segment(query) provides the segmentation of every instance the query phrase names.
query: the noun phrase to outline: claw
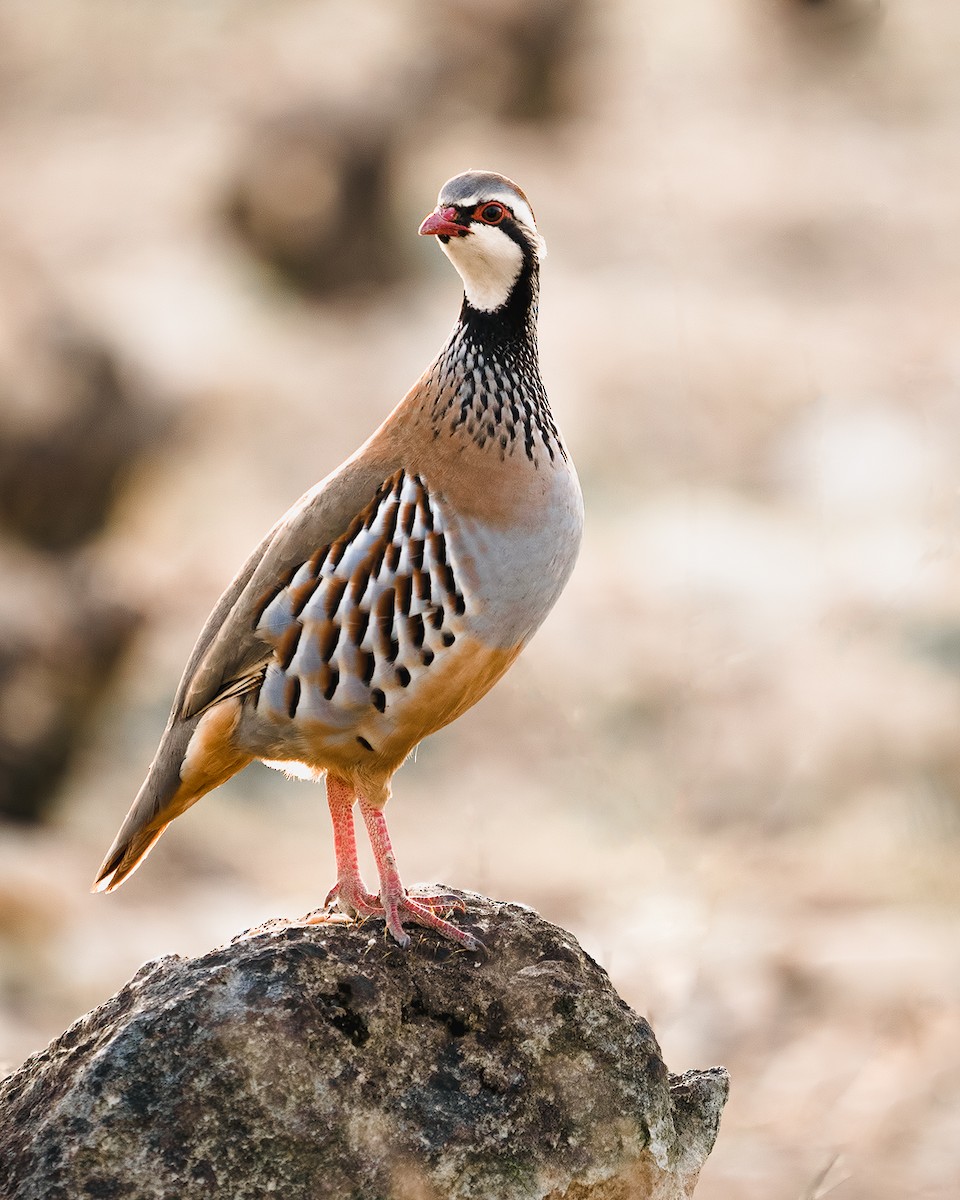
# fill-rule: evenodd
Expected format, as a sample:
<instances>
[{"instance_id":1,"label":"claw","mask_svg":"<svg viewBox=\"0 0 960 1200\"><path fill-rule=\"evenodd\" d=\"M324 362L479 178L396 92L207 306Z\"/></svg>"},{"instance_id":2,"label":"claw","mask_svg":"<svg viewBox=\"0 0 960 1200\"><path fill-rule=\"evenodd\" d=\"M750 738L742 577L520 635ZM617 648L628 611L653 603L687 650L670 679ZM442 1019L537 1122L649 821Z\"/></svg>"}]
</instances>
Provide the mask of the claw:
<instances>
[{"instance_id":1,"label":"claw","mask_svg":"<svg viewBox=\"0 0 960 1200\"><path fill-rule=\"evenodd\" d=\"M443 918L439 913L466 912L466 906L460 898L448 893L426 891L402 892L385 906L378 897L367 891L361 884L355 887L349 879L336 883L327 896L321 916L316 918L316 924L329 917L329 911L334 907L351 920L360 921L372 916L383 916L388 930L403 950L409 947L411 939L403 927L404 920L432 930L470 951L482 949L482 943L470 934Z\"/></svg>"},{"instance_id":2,"label":"claw","mask_svg":"<svg viewBox=\"0 0 960 1200\"><path fill-rule=\"evenodd\" d=\"M403 928L403 920L431 929L448 939L468 950L474 951L482 948L482 944L472 935L436 914L433 907L423 902L423 898L404 893L383 906L387 927L397 942L405 949L409 944L410 938ZM457 906L461 910L465 911L465 907L460 901Z\"/></svg>"},{"instance_id":3,"label":"claw","mask_svg":"<svg viewBox=\"0 0 960 1200\"><path fill-rule=\"evenodd\" d=\"M460 897L449 893L427 891L415 887L407 892L408 898L420 905L445 912L466 912L466 905Z\"/></svg>"},{"instance_id":4,"label":"claw","mask_svg":"<svg viewBox=\"0 0 960 1200\"><path fill-rule=\"evenodd\" d=\"M359 876L355 879L349 878L340 879L328 894L325 907L329 906L335 901L338 908L352 918L361 918L381 914L383 910L379 897L367 890Z\"/></svg>"}]
</instances>

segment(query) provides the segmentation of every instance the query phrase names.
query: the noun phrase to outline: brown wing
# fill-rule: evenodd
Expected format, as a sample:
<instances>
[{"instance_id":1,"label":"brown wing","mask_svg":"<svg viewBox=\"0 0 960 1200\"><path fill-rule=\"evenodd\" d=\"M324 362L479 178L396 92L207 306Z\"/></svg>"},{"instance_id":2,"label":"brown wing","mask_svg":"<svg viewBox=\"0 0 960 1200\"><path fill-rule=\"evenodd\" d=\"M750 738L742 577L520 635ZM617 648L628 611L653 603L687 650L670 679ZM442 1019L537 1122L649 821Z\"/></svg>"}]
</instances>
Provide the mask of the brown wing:
<instances>
[{"instance_id":1,"label":"brown wing","mask_svg":"<svg viewBox=\"0 0 960 1200\"><path fill-rule=\"evenodd\" d=\"M256 684L274 649L255 630L266 596L272 596L305 560L340 536L356 516L372 500L390 472L389 465L352 460L304 495L281 519L253 553L222 596L201 633L181 680L174 706L174 717L185 721L227 694L239 694Z\"/></svg>"}]
</instances>

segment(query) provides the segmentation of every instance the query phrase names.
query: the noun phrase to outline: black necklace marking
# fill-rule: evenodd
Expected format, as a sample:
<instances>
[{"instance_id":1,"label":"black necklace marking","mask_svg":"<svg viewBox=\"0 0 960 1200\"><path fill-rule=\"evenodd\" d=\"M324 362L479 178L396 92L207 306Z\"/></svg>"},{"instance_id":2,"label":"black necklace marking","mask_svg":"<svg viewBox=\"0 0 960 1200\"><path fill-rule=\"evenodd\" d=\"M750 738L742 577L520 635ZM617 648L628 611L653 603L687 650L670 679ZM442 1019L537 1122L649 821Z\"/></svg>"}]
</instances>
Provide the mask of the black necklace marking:
<instances>
[{"instance_id":1,"label":"black necklace marking","mask_svg":"<svg viewBox=\"0 0 960 1200\"><path fill-rule=\"evenodd\" d=\"M529 460L535 463L538 439L551 462L567 458L539 371L536 332L538 273L533 249L524 240L524 264L506 302L489 313L473 308L465 297L459 321L447 345L431 369L430 384L436 396L431 413L435 437L465 433L478 448L497 448L502 461L521 447Z\"/></svg>"}]
</instances>

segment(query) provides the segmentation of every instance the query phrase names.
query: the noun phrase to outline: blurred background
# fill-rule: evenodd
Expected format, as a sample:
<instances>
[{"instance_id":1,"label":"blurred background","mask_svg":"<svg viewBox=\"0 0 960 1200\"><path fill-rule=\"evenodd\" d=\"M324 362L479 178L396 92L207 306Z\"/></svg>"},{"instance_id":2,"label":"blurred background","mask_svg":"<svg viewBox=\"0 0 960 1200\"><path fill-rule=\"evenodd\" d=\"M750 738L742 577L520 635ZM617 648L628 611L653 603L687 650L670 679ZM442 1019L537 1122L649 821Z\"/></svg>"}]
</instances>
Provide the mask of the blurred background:
<instances>
[{"instance_id":1,"label":"blurred background","mask_svg":"<svg viewBox=\"0 0 960 1200\"><path fill-rule=\"evenodd\" d=\"M705 1199L954 1197L960 1172L960 470L960 72L960 9L939 0L550 0L420 3L410 0L4 1L0 13L0 1058L11 1068L116 989L149 957L200 953L263 919L314 909L335 878L323 790L254 766L175 823L136 878L110 898L86 891L154 752L183 663L216 596L275 517L365 438L438 350L456 317L460 281L417 227L445 178L469 166L505 171L527 190L549 245L540 315L543 373L584 484L588 522L580 565L557 609L513 672L475 711L427 743L398 776L389 821L406 881L438 880L530 904L577 935L656 1030L671 1070L726 1064L734 1091L697 1195Z\"/></svg>"}]
</instances>

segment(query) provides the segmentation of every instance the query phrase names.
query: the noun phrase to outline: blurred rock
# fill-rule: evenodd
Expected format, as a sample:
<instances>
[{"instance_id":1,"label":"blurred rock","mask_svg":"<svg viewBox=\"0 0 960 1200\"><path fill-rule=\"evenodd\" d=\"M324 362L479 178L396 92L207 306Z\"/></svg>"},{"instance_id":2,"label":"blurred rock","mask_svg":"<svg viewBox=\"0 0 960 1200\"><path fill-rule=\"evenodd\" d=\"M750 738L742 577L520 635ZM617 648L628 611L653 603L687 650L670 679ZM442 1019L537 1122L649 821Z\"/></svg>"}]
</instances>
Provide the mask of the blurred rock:
<instances>
[{"instance_id":1,"label":"blurred rock","mask_svg":"<svg viewBox=\"0 0 960 1200\"><path fill-rule=\"evenodd\" d=\"M765 0L755 7L755 14L771 34L778 25L783 46L809 68L840 68L849 64L850 58L869 51L875 45L877 37L889 14L884 0L784 0L775 8Z\"/></svg>"},{"instance_id":2,"label":"blurred rock","mask_svg":"<svg viewBox=\"0 0 960 1200\"><path fill-rule=\"evenodd\" d=\"M228 204L228 216L254 253L281 272L290 283L303 290L320 294L357 284L383 284L398 276L396 225L392 219L391 154L396 134L394 122L367 112L317 104L299 106L265 119L250 136Z\"/></svg>"},{"instance_id":3,"label":"blurred rock","mask_svg":"<svg viewBox=\"0 0 960 1200\"><path fill-rule=\"evenodd\" d=\"M160 420L140 406L125 385L116 358L98 338L81 328L69 315L53 307L38 326L27 331L17 357L30 356L33 375L40 365L40 378L30 381L45 394L31 395L18 364L8 362L0 375L0 392L6 399L0 419L0 522L28 544L53 552L67 551L104 531L115 497L139 456L159 439L164 428ZM11 394L25 387L29 394L18 399Z\"/></svg>"},{"instance_id":4,"label":"blurred rock","mask_svg":"<svg viewBox=\"0 0 960 1200\"><path fill-rule=\"evenodd\" d=\"M409 249L409 230L397 228L395 168L413 137L430 138L436 125L468 116L495 123L505 120L549 121L569 112L578 91L570 76L585 24L583 0L538 0L519 6L506 0L494 0L480 9L454 0L440 20L415 29L410 43L366 76L359 94L294 101L257 121L248 136L226 204L227 217L252 251L298 289L320 296L359 285L383 285L403 275Z\"/></svg>"},{"instance_id":5,"label":"blurred rock","mask_svg":"<svg viewBox=\"0 0 960 1200\"><path fill-rule=\"evenodd\" d=\"M1 606L3 625L0 634L0 815L17 821L36 822L45 818L74 754L88 733L99 702L141 622L141 616L127 605L100 594L90 576L65 561L21 572L15 586L8 572Z\"/></svg>"},{"instance_id":6,"label":"blurred rock","mask_svg":"<svg viewBox=\"0 0 960 1200\"><path fill-rule=\"evenodd\" d=\"M729 1082L723 1068L668 1077L653 1032L617 997L606 975L565 932L524 908L470 895L468 921L489 948L483 961L422 934L407 953L384 940L382 924L310 926L270 923L199 959L166 958L147 965L119 992L0 1084L0 1193L24 1200L75 1195L169 1197L283 1195L285 1200L387 1196L397 1200L570 1197L633 1200L689 1197L716 1137Z\"/></svg>"},{"instance_id":7,"label":"blurred rock","mask_svg":"<svg viewBox=\"0 0 960 1200\"><path fill-rule=\"evenodd\" d=\"M457 0L448 9L448 19L437 23L431 32L438 64L437 89L462 101L489 118L546 122L568 115L585 93L574 85L575 67L589 28L590 5L583 0L533 0L520 6L510 0L492 0L483 7Z\"/></svg>"},{"instance_id":8,"label":"blurred rock","mask_svg":"<svg viewBox=\"0 0 960 1200\"><path fill-rule=\"evenodd\" d=\"M115 500L132 468L165 436L171 422L144 403L113 349L78 316L34 261L7 242L0 243L0 529L11 536L0 541L0 815L20 821L40 821L47 813L78 746L88 731L99 700L141 621L140 615L97 580L95 566L83 547L107 532Z\"/></svg>"}]
</instances>

